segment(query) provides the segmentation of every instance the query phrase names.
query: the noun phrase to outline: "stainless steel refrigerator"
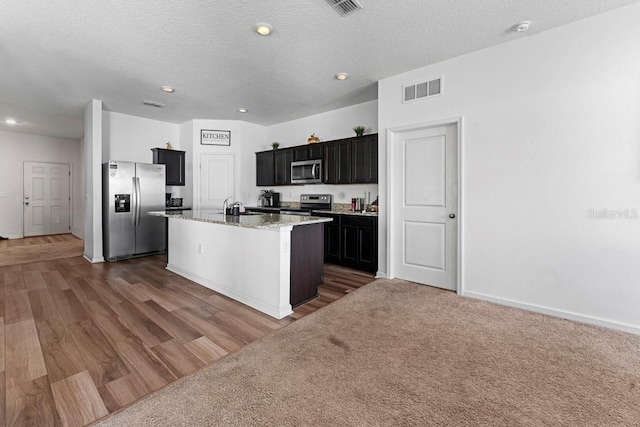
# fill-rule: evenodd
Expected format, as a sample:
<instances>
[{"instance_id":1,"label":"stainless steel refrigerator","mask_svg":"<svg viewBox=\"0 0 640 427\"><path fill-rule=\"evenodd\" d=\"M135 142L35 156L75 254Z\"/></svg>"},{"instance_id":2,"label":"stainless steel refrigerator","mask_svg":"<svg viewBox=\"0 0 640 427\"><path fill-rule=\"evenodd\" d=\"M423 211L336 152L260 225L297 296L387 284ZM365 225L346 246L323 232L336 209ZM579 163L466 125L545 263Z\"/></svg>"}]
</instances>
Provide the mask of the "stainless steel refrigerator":
<instances>
[{"instance_id":1,"label":"stainless steel refrigerator","mask_svg":"<svg viewBox=\"0 0 640 427\"><path fill-rule=\"evenodd\" d=\"M103 234L104 258L108 261L112 261L145 255L160 253L166 250L166 231L165 218L147 215L148 211L165 211L165 165L115 161L110 161L103 164Z\"/></svg>"}]
</instances>

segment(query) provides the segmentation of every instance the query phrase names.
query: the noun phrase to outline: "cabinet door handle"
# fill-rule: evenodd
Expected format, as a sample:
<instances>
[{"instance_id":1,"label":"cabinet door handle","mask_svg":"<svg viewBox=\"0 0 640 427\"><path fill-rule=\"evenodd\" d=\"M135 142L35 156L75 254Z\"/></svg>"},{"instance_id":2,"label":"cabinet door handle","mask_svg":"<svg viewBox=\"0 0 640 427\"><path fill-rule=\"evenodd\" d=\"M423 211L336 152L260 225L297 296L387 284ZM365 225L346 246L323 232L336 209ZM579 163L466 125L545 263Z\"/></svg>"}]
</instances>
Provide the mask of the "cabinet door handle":
<instances>
[{"instance_id":1,"label":"cabinet door handle","mask_svg":"<svg viewBox=\"0 0 640 427\"><path fill-rule=\"evenodd\" d=\"M453 219L457 216L456 215L452 213L453 214L449 214L449 218Z\"/></svg>"}]
</instances>

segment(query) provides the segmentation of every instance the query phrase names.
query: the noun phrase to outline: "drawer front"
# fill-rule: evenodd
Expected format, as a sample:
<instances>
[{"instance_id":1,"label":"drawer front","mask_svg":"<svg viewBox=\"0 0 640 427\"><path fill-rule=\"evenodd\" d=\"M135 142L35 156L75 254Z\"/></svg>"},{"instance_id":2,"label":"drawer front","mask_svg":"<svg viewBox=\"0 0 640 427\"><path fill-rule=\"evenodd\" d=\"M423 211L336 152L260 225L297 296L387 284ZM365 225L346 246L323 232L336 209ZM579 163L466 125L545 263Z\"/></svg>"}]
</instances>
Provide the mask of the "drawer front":
<instances>
[{"instance_id":1,"label":"drawer front","mask_svg":"<svg viewBox=\"0 0 640 427\"><path fill-rule=\"evenodd\" d=\"M365 227L370 227L377 228L377 217L373 217L352 215L342 215L341 222L342 225L347 225Z\"/></svg>"}]
</instances>

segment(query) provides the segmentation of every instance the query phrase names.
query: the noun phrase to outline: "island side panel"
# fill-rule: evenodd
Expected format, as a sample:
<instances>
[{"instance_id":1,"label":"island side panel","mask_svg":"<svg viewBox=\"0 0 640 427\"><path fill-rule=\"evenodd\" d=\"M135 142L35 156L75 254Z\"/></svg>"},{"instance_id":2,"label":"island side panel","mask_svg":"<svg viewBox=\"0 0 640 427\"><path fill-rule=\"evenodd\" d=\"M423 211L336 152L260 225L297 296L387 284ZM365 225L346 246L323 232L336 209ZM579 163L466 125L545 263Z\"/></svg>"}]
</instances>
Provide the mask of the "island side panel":
<instances>
[{"instance_id":1,"label":"island side panel","mask_svg":"<svg viewBox=\"0 0 640 427\"><path fill-rule=\"evenodd\" d=\"M323 278L324 248L324 224L318 224L302 225L293 227L291 234L291 288L290 303L294 307L318 296L317 287L322 282Z\"/></svg>"},{"instance_id":2,"label":"island side panel","mask_svg":"<svg viewBox=\"0 0 640 427\"><path fill-rule=\"evenodd\" d=\"M176 218L169 218L169 252L167 269L276 318L280 319L292 313L289 301L290 289L290 275L291 226L266 229L247 228Z\"/></svg>"}]
</instances>

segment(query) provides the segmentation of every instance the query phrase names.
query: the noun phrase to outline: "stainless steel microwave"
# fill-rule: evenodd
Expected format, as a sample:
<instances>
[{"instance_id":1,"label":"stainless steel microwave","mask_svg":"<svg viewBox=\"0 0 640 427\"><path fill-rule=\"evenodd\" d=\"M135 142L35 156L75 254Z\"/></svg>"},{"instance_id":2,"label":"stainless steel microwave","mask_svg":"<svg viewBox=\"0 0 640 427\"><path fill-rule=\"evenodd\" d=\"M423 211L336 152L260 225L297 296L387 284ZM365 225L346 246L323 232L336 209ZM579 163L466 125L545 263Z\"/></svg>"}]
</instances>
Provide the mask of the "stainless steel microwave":
<instances>
[{"instance_id":1,"label":"stainless steel microwave","mask_svg":"<svg viewBox=\"0 0 640 427\"><path fill-rule=\"evenodd\" d=\"M294 184L322 183L322 159L314 159L316 160L295 161L291 163L291 183Z\"/></svg>"}]
</instances>

